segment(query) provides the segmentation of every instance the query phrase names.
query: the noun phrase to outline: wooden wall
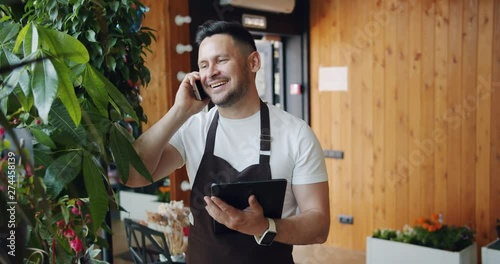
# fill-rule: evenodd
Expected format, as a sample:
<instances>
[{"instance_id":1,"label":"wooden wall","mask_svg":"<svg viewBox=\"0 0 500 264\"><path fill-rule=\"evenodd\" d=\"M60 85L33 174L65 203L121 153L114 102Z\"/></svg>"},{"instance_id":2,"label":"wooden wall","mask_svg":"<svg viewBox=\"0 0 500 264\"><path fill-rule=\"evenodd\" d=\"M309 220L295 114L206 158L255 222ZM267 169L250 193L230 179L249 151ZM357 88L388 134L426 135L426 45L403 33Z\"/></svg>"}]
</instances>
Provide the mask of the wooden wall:
<instances>
[{"instance_id":1,"label":"wooden wall","mask_svg":"<svg viewBox=\"0 0 500 264\"><path fill-rule=\"evenodd\" d=\"M318 136L324 149L345 150L345 160L327 160L330 181L332 222L328 244L359 250L365 250L365 239L378 227L400 228L422 216L428 216L432 213L442 213L446 223L461 225L467 224L477 230L477 242L481 246L495 239L495 219L500 217L500 0L372 0L366 1L310 0L311 124ZM318 72L320 66L349 66L349 92L320 92L318 88ZM354 225L341 225L336 218L340 214L354 215Z\"/></svg>"},{"instance_id":2,"label":"wooden wall","mask_svg":"<svg viewBox=\"0 0 500 264\"><path fill-rule=\"evenodd\" d=\"M179 26L175 24L175 15L187 16L189 13L188 0L169 0L165 1L145 0L140 1L151 9L146 14L143 26L154 29L157 39L151 46L152 54L148 53L146 64L151 73L151 81L147 87L141 87L141 93L143 100L142 104L145 113L148 117L148 122L142 125L142 131L145 131L159 120L173 105L176 93L180 83L177 79L177 72L190 72L190 53L186 52L181 54L176 53L176 45L181 44L185 45L190 43L189 24L184 24ZM180 185L182 181L187 180L187 174L184 167L170 175L172 188L171 198L175 200L184 200L185 204L189 205L189 192L180 191Z\"/></svg>"}]
</instances>

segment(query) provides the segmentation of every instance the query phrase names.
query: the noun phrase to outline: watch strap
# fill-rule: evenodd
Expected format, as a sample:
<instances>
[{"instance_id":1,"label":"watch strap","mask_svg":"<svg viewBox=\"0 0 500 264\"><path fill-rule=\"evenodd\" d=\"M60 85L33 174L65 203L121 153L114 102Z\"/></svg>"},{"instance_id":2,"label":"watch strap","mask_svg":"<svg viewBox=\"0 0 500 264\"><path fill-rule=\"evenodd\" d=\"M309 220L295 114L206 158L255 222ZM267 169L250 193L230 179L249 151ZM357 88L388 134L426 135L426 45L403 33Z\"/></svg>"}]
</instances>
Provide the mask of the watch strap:
<instances>
[{"instance_id":1,"label":"watch strap","mask_svg":"<svg viewBox=\"0 0 500 264\"><path fill-rule=\"evenodd\" d=\"M276 229L276 225L274 220L270 218L267 218L269 225L268 227L261 236L254 236L254 237L256 241L259 245L265 245L262 242L262 238L264 237L266 233L271 232L276 234L277 233Z\"/></svg>"}]
</instances>

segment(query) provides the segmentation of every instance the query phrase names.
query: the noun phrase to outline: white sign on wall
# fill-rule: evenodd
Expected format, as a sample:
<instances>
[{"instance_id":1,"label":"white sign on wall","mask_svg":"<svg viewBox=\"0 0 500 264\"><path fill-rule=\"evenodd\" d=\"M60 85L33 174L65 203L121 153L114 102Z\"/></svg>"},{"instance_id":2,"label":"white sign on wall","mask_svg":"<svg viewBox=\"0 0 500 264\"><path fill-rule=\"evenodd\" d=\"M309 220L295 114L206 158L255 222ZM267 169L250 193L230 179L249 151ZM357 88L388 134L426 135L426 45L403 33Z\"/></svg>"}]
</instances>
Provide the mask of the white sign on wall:
<instances>
[{"instance_id":1,"label":"white sign on wall","mask_svg":"<svg viewBox=\"0 0 500 264\"><path fill-rule=\"evenodd\" d=\"M346 66L340 67L326 67L320 66L319 71L319 91L348 91L348 69Z\"/></svg>"}]
</instances>

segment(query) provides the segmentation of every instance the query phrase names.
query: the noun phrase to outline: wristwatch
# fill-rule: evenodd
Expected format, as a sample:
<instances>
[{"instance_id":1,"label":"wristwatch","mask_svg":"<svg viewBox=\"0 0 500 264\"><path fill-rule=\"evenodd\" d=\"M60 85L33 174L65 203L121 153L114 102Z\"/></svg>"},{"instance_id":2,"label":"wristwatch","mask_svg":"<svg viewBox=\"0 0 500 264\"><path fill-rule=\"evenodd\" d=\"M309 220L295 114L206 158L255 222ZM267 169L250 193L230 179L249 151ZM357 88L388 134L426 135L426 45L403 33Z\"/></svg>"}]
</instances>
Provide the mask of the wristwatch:
<instances>
[{"instance_id":1,"label":"wristwatch","mask_svg":"<svg viewBox=\"0 0 500 264\"><path fill-rule=\"evenodd\" d=\"M273 242L277 234L275 222L273 219L269 218L267 218L269 225L268 229L264 231L264 233L260 236L254 236L256 241L259 245L268 246L270 246Z\"/></svg>"}]
</instances>

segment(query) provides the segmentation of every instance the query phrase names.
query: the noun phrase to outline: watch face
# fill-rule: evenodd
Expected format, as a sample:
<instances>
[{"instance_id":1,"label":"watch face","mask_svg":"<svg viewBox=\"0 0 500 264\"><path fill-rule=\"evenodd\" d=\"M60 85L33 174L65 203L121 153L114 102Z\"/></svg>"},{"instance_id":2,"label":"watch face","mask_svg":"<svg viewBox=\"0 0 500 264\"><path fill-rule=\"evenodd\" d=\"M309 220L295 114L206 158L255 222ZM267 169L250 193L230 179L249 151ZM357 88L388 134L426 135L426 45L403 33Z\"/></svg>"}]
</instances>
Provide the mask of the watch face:
<instances>
[{"instance_id":1,"label":"watch face","mask_svg":"<svg viewBox=\"0 0 500 264\"><path fill-rule=\"evenodd\" d=\"M263 236L261 240L261 244L268 245L270 245L274 240L276 236L276 233L272 232L268 232L270 231L266 232Z\"/></svg>"}]
</instances>

